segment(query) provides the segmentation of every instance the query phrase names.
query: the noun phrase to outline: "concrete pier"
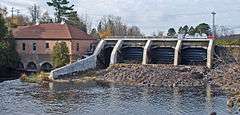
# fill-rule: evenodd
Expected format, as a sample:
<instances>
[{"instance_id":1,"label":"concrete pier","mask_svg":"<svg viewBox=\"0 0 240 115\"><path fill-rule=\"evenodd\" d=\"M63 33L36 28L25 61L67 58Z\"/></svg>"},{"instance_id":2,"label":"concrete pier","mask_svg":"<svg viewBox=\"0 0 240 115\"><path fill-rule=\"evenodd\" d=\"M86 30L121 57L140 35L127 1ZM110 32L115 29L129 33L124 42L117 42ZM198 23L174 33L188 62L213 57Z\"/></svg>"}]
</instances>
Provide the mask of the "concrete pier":
<instances>
[{"instance_id":1,"label":"concrete pier","mask_svg":"<svg viewBox=\"0 0 240 115\"><path fill-rule=\"evenodd\" d=\"M115 45L111 54L110 63L111 64L116 64L117 62L117 58L118 52L117 54L118 51L121 47L123 43L123 40L118 40L117 44Z\"/></svg>"},{"instance_id":2,"label":"concrete pier","mask_svg":"<svg viewBox=\"0 0 240 115\"><path fill-rule=\"evenodd\" d=\"M179 64L180 60L179 56L181 52L179 51L181 51L182 41L183 40L178 40L177 44L175 48L174 61L174 66L180 65Z\"/></svg>"},{"instance_id":3,"label":"concrete pier","mask_svg":"<svg viewBox=\"0 0 240 115\"><path fill-rule=\"evenodd\" d=\"M148 52L150 48L152 41L150 40L148 40L144 48L143 59L143 60L142 64L148 64L149 57L148 56Z\"/></svg>"}]
</instances>

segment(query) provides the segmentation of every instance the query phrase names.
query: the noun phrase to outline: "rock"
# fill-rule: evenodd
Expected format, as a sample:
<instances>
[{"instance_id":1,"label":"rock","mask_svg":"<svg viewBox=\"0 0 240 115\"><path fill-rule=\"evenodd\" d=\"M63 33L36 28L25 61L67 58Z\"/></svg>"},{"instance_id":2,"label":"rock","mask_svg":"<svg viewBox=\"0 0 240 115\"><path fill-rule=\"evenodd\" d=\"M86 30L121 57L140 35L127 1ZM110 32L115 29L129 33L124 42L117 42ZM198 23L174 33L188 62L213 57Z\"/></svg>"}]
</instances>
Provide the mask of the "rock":
<instances>
[{"instance_id":1,"label":"rock","mask_svg":"<svg viewBox=\"0 0 240 115\"><path fill-rule=\"evenodd\" d=\"M217 115L217 113L216 112L212 112L212 113L209 114L211 115Z\"/></svg>"},{"instance_id":2,"label":"rock","mask_svg":"<svg viewBox=\"0 0 240 115\"><path fill-rule=\"evenodd\" d=\"M191 75L192 73L191 77L194 79L203 79L205 77L203 73L197 72L192 72Z\"/></svg>"},{"instance_id":3,"label":"rock","mask_svg":"<svg viewBox=\"0 0 240 115\"><path fill-rule=\"evenodd\" d=\"M229 98L227 101L227 105L229 108L233 108L234 106L234 102L233 98Z\"/></svg>"}]
</instances>

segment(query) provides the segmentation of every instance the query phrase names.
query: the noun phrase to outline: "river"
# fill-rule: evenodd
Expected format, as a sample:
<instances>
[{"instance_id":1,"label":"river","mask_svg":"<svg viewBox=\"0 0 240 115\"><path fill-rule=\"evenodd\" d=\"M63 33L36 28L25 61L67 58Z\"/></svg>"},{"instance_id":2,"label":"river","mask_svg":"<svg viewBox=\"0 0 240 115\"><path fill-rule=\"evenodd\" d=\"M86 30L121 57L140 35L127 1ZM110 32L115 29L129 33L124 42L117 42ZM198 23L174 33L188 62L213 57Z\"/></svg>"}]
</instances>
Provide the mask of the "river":
<instances>
[{"instance_id":1,"label":"river","mask_svg":"<svg viewBox=\"0 0 240 115\"><path fill-rule=\"evenodd\" d=\"M59 114L104 115L166 115L170 114L179 115L208 115L214 111L219 115L226 115L231 114L226 105L227 97L219 90L213 90L209 87L180 88L146 87L142 87L118 85L113 85L111 84L105 85L93 82L89 83L51 83L42 85L34 84L24 83L19 80L14 80L10 81L5 81L0 83L0 115L17 114L25 115L40 114Z\"/></svg>"}]
</instances>

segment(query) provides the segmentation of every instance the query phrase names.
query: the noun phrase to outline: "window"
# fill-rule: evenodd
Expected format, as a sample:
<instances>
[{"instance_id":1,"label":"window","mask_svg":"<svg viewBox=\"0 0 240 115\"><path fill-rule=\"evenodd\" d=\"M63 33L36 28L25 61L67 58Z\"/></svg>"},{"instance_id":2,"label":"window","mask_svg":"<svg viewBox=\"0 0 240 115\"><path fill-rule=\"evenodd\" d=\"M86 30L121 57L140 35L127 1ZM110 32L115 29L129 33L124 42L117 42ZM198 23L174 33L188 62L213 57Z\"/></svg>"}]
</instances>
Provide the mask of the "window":
<instances>
[{"instance_id":1,"label":"window","mask_svg":"<svg viewBox=\"0 0 240 115\"><path fill-rule=\"evenodd\" d=\"M49 43L45 43L45 48L48 49L49 47Z\"/></svg>"},{"instance_id":2,"label":"window","mask_svg":"<svg viewBox=\"0 0 240 115\"><path fill-rule=\"evenodd\" d=\"M79 51L79 43L77 43L77 51Z\"/></svg>"},{"instance_id":3,"label":"window","mask_svg":"<svg viewBox=\"0 0 240 115\"><path fill-rule=\"evenodd\" d=\"M25 43L22 43L22 50L25 51L26 47L25 49L26 45Z\"/></svg>"},{"instance_id":4,"label":"window","mask_svg":"<svg viewBox=\"0 0 240 115\"><path fill-rule=\"evenodd\" d=\"M36 43L33 43L33 51L36 51Z\"/></svg>"}]
</instances>

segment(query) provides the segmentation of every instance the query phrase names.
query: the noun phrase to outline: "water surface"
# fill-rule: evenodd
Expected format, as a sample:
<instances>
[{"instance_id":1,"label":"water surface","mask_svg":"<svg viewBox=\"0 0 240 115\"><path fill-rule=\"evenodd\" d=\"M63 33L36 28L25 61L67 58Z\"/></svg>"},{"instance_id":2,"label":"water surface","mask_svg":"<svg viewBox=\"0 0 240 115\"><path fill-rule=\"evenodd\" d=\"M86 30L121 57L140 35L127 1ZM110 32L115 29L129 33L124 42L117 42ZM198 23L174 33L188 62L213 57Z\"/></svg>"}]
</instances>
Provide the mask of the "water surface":
<instances>
[{"instance_id":1,"label":"water surface","mask_svg":"<svg viewBox=\"0 0 240 115\"><path fill-rule=\"evenodd\" d=\"M66 83L53 83L42 85L23 83L18 80L11 81L5 81L0 84L0 115L13 114L22 114L26 115L31 114L70 114L93 115L125 115L129 114L134 115L182 115L207 115L214 111L215 111L220 115L232 114L226 109L226 96L221 92L213 90L209 87L205 88L203 87L187 88L181 89L177 88L171 89L172 88L152 87L150 88L142 87L115 85L105 85L93 83L88 84Z\"/></svg>"}]
</instances>

